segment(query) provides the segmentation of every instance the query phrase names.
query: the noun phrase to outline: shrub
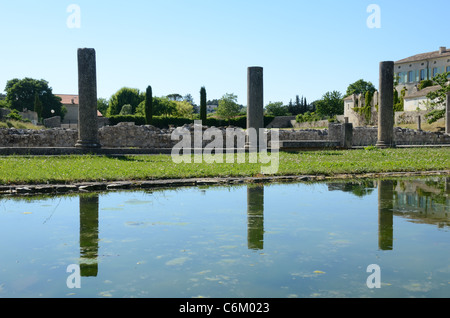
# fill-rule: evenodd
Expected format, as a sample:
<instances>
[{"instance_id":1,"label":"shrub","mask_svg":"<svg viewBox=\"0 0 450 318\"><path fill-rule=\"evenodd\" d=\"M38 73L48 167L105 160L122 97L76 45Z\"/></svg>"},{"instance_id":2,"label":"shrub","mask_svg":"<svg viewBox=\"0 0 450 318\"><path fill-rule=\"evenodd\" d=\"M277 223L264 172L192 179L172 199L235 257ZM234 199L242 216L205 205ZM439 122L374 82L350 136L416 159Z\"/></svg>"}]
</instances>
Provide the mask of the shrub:
<instances>
[{"instance_id":1,"label":"shrub","mask_svg":"<svg viewBox=\"0 0 450 318\"><path fill-rule=\"evenodd\" d=\"M419 83L418 89L421 90L427 87L433 86L434 84L432 80L424 80Z\"/></svg>"},{"instance_id":2,"label":"shrub","mask_svg":"<svg viewBox=\"0 0 450 318\"><path fill-rule=\"evenodd\" d=\"M153 116L152 119L152 125L159 128L167 128L171 125L178 127L182 126L186 124L190 124L194 123L194 119L177 117ZM206 122L202 122L203 125L219 127L226 126L230 126L239 127L245 129L247 125L247 116L239 116L227 120L210 117L206 119ZM121 122L133 122L137 125L145 125L146 123L145 117L141 115L115 115L109 117L109 121L110 125L116 125ZM274 116L264 116L264 125L267 126L274 118Z\"/></svg>"},{"instance_id":3,"label":"shrub","mask_svg":"<svg viewBox=\"0 0 450 318\"><path fill-rule=\"evenodd\" d=\"M132 106L129 104L124 104L119 114L120 115L131 115L132 113Z\"/></svg>"},{"instance_id":4,"label":"shrub","mask_svg":"<svg viewBox=\"0 0 450 318\"><path fill-rule=\"evenodd\" d=\"M145 118L144 116L134 115L113 115L108 118L109 120L110 125L116 125L121 122L133 122L137 125L145 125Z\"/></svg>"},{"instance_id":5,"label":"shrub","mask_svg":"<svg viewBox=\"0 0 450 318\"><path fill-rule=\"evenodd\" d=\"M309 111L303 114L299 114L296 116L296 120L298 123L307 122L312 122L321 120L322 118L321 116L314 112L309 112Z\"/></svg>"},{"instance_id":6,"label":"shrub","mask_svg":"<svg viewBox=\"0 0 450 318\"><path fill-rule=\"evenodd\" d=\"M10 113L6 116L6 118L14 120L21 121L23 120L22 116L18 113L18 111L14 109L12 109Z\"/></svg>"}]
</instances>

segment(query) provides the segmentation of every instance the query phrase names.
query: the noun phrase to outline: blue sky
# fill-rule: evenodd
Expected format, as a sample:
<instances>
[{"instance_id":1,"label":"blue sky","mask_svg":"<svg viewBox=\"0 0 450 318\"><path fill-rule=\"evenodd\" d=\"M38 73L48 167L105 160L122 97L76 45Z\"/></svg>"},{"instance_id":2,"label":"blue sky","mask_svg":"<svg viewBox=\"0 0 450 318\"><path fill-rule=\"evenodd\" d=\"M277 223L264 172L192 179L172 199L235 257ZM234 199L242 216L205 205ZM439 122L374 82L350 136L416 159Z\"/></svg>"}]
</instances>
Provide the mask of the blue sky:
<instances>
[{"instance_id":1,"label":"blue sky","mask_svg":"<svg viewBox=\"0 0 450 318\"><path fill-rule=\"evenodd\" d=\"M152 85L154 97L174 93L192 95L198 104L200 87L205 85L209 99L219 98L226 93L234 93L241 104L246 105L246 79L248 66L262 66L264 70L264 103L280 101L286 104L297 95L305 96L309 102L318 99L326 92L335 90L345 93L348 85L361 78L378 86L378 67L380 61L397 60L419 53L437 50L441 46L450 47L448 24L449 0L418 1L414 0L378 1L349 0L343 1L320 0L312 1L290 0L172 0L124 1L44 0L40 1L22 0L9 1L1 0L0 5L1 46L0 51L0 93L4 88L8 79L29 77L47 80L56 94L77 94L77 48L88 47L96 49L98 97L108 98L123 86L145 90L148 85ZM381 11L381 28L369 28L366 22L371 14L366 8L371 4L377 4ZM67 20L71 14L67 9L72 3L80 7L80 28L68 28Z\"/></svg>"}]
</instances>

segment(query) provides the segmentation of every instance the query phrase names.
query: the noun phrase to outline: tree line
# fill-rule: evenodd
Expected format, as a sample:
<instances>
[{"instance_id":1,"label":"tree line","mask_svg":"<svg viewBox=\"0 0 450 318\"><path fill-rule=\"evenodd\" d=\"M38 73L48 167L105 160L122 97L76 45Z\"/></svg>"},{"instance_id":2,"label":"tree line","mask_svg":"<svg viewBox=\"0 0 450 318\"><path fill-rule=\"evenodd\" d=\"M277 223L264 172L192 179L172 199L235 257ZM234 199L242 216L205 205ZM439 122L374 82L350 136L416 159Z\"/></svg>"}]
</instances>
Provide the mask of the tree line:
<instances>
[{"instance_id":1,"label":"tree line","mask_svg":"<svg viewBox=\"0 0 450 318\"><path fill-rule=\"evenodd\" d=\"M208 100L206 89L203 85L199 90L200 100L200 105L195 104L192 94L183 95L175 93L159 97L154 96L150 84L143 93L139 89L125 87L121 88L108 99L99 98L97 103L98 109L105 117L124 116L135 116L144 117L146 123L151 124L153 116L168 118L179 118L200 119L205 122L208 116L228 120L234 117L246 115L246 107L238 104L236 95L232 93L226 93L219 99ZM286 105L282 102L269 102L265 107L265 114L269 116L296 116L297 121L311 121L323 119L331 119L337 115L344 115L344 97L354 94L366 96L367 100L377 90L371 82L361 79L349 85L345 94L338 91L330 91L325 93L322 98L309 103L305 97L298 95ZM0 107L7 108L20 112L27 110L33 110L38 114L39 120L55 116L63 117L67 111L61 102L61 98L53 94L52 89L47 81L28 78L8 80L5 88L6 96L2 95L0 99ZM421 83L420 88L432 85L439 85L440 89L435 92L431 92L428 97L431 101L429 108L429 115L430 121L435 121L444 115L444 111L439 106L445 103L445 95L450 89L448 82L449 73L439 75L425 83ZM404 93L399 94L395 89L394 96L394 110L402 110ZM212 114L208 114L207 105L216 105L216 111Z\"/></svg>"}]
</instances>

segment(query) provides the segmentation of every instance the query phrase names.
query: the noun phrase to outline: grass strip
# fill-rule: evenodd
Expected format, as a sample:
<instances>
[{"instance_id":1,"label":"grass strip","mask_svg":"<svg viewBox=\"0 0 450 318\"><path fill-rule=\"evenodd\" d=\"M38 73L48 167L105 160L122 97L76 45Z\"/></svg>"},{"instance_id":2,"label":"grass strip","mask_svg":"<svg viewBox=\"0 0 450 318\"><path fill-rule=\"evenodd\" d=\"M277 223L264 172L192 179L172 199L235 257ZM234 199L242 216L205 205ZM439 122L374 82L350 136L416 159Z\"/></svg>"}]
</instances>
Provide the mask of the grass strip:
<instances>
[{"instance_id":1,"label":"grass strip","mask_svg":"<svg viewBox=\"0 0 450 318\"><path fill-rule=\"evenodd\" d=\"M225 163L174 163L170 155L128 156L115 157L86 155L80 156L16 156L0 157L0 184L6 185L15 184L64 183L99 181L146 180L204 177L248 177L261 175L261 166L267 166L271 164L249 163L248 154L245 163ZM396 172L436 171L450 169L450 152L448 148L415 148L379 149L308 151L296 153L279 152L279 171L274 175L318 175L331 176L339 174L354 174Z\"/></svg>"}]
</instances>

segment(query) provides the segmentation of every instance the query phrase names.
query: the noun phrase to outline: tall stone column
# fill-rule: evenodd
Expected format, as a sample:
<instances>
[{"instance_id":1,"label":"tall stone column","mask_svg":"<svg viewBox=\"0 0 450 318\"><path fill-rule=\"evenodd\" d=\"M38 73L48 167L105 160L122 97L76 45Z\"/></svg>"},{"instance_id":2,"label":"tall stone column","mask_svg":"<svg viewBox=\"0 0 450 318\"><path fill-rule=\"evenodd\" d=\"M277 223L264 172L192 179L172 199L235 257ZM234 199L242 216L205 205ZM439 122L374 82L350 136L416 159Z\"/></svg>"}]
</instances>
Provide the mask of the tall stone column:
<instances>
[{"instance_id":1,"label":"tall stone column","mask_svg":"<svg viewBox=\"0 0 450 318\"><path fill-rule=\"evenodd\" d=\"M75 146L83 148L97 148L101 147L98 138L97 98L96 67L96 55L94 49L86 48L78 49L78 79L79 101L78 130L78 139Z\"/></svg>"},{"instance_id":2,"label":"tall stone column","mask_svg":"<svg viewBox=\"0 0 450 318\"><path fill-rule=\"evenodd\" d=\"M380 99L380 103L378 113L378 138L376 146L382 148L391 147L395 147L394 138L394 131L393 133L394 123L393 98L394 83L394 62L390 61L380 63L379 85Z\"/></svg>"},{"instance_id":3,"label":"tall stone column","mask_svg":"<svg viewBox=\"0 0 450 318\"><path fill-rule=\"evenodd\" d=\"M264 110L263 77L263 67L249 67L247 75L247 129L253 128L256 133L256 138L248 138L248 145L249 147L258 149L259 143L258 144L259 136L259 130L264 128Z\"/></svg>"},{"instance_id":4,"label":"tall stone column","mask_svg":"<svg viewBox=\"0 0 450 318\"><path fill-rule=\"evenodd\" d=\"M446 134L450 134L450 92L447 93L446 104L445 121L445 132Z\"/></svg>"}]
</instances>

